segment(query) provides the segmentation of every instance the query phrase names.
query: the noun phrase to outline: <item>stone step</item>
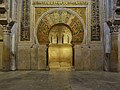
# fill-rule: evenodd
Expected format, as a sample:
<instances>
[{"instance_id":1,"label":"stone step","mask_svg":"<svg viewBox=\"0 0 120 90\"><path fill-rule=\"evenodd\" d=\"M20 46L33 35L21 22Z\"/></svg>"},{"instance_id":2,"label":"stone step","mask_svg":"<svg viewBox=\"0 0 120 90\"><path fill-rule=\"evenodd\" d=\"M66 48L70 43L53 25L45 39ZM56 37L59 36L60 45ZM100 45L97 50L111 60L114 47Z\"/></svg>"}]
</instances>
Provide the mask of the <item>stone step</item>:
<instances>
[{"instance_id":1,"label":"stone step","mask_svg":"<svg viewBox=\"0 0 120 90\"><path fill-rule=\"evenodd\" d=\"M51 62L49 65L50 70L55 71L70 71L71 70L71 66L70 63L64 62Z\"/></svg>"}]
</instances>

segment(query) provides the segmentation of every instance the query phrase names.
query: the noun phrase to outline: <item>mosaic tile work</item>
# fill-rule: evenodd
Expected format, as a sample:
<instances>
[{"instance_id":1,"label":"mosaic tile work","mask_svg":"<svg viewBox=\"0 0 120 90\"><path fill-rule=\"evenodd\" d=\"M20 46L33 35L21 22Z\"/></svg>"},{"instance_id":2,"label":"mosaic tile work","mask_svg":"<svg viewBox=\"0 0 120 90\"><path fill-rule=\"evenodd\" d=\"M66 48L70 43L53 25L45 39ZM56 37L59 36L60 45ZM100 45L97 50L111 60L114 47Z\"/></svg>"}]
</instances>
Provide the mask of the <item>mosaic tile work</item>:
<instances>
[{"instance_id":1,"label":"mosaic tile work","mask_svg":"<svg viewBox=\"0 0 120 90\"><path fill-rule=\"evenodd\" d=\"M30 0L22 0L22 7L21 20L21 34L20 32L21 36L20 40L23 41L30 41Z\"/></svg>"},{"instance_id":2,"label":"mosaic tile work","mask_svg":"<svg viewBox=\"0 0 120 90\"><path fill-rule=\"evenodd\" d=\"M92 7L91 11L92 11L91 16L92 20L91 18L92 25L91 23L91 41L100 41L100 22L99 9L99 0L92 0Z\"/></svg>"}]
</instances>

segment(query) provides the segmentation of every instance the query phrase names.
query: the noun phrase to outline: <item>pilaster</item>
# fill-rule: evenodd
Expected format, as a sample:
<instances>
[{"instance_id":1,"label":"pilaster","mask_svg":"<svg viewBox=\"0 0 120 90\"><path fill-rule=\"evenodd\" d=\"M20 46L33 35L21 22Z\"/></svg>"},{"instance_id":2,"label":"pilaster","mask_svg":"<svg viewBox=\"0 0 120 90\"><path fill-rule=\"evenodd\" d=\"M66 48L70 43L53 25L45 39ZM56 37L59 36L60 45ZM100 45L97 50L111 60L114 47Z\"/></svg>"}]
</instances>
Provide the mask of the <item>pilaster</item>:
<instances>
[{"instance_id":1,"label":"pilaster","mask_svg":"<svg viewBox=\"0 0 120 90\"><path fill-rule=\"evenodd\" d=\"M118 71L120 71L120 27L119 25L118 34Z\"/></svg>"}]
</instances>

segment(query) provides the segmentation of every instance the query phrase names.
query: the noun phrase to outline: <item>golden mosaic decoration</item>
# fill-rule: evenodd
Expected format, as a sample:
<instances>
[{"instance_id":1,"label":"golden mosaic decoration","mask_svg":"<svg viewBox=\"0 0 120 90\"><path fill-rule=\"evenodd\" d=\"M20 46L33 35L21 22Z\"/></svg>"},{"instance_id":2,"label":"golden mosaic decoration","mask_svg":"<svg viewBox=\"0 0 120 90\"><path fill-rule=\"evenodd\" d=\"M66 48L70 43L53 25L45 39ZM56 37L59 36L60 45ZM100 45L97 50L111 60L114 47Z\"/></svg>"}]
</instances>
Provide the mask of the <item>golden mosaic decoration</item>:
<instances>
[{"instance_id":1,"label":"golden mosaic decoration","mask_svg":"<svg viewBox=\"0 0 120 90\"><path fill-rule=\"evenodd\" d=\"M72 39L72 43L81 43L83 41L84 31L83 25L80 20L76 15L71 12L68 11L64 9L57 9L53 10L52 12L50 12L43 16L40 21L37 28L37 35L39 43L49 43L49 38L48 40L50 29L51 31L51 27L57 24L63 24L68 25L71 29L73 38ZM43 9L44 10L40 12L41 13L37 12L37 15L36 22L38 22L37 20L44 14L42 13L47 11L45 10L51 10L51 8L45 8L47 9L43 8L45 9L41 8L36 8L36 10L40 11L39 10ZM83 13L81 14L85 14L85 15L81 15L79 16L84 16L83 18L85 18L85 21L86 19L85 17L86 15L87 14ZM74 9L74 10L79 11L78 9ZM81 8L85 10L87 9ZM82 12L84 10L80 11ZM80 14L80 12L78 13Z\"/></svg>"},{"instance_id":2,"label":"golden mosaic decoration","mask_svg":"<svg viewBox=\"0 0 120 90\"><path fill-rule=\"evenodd\" d=\"M55 9L56 8L48 7L42 7L44 8L41 7L39 8L35 8L35 13L36 11L35 16L35 25L37 23L39 19L43 14L49 10ZM86 24L86 8L85 7L81 7L77 8L75 7L71 7L73 8L67 8L74 11L84 20L85 26Z\"/></svg>"}]
</instances>

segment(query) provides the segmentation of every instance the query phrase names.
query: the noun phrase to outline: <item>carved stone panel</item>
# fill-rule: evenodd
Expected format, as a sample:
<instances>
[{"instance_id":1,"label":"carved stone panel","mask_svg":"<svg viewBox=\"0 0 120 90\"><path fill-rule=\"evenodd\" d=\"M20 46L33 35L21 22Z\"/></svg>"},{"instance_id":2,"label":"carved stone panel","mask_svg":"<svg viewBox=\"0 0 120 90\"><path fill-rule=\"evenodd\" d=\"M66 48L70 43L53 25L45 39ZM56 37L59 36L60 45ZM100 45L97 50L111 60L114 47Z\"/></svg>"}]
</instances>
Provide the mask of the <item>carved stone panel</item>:
<instances>
[{"instance_id":1,"label":"carved stone panel","mask_svg":"<svg viewBox=\"0 0 120 90\"><path fill-rule=\"evenodd\" d=\"M91 0L92 2L91 8L92 6L91 11L92 11L91 16L91 41L100 41L100 18L99 14L100 16L99 11L99 0Z\"/></svg>"}]
</instances>

